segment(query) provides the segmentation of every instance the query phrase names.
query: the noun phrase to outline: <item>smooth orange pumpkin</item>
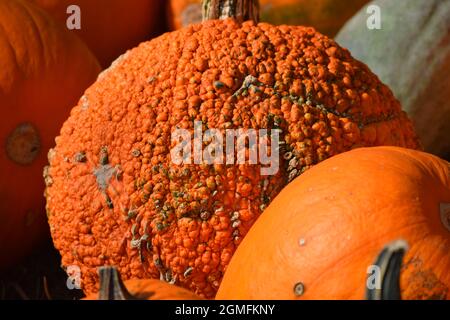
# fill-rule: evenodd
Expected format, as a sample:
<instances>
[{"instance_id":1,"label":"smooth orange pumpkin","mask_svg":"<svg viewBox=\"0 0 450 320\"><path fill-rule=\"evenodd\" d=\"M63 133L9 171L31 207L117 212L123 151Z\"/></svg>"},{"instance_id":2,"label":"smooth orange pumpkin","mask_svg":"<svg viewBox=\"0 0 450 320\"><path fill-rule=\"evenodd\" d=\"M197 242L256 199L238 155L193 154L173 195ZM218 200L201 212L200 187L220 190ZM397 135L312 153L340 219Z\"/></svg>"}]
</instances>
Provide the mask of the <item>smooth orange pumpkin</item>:
<instances>
[{"instance_id":1,"label":"smooth orange pumpkin","mask_svg":"<svg viewBox=\"0 0 450 320\"><path fill-rule=\"evenodd\" d=\"M165 34L130 51L101 76L87 92L64 125L54 150L50 153L47 190L47 209L55 247L60 251L63 265L79 265L82 273L82 286L87 294L98 289L97 266L116 265L124 278L165 278L208 298L214 296L229 260L242 239L263 210L287 183L306 170L324 159L359 146L394 145L419 148L412 125L391 93L365 65L355 60L332 40L318 33L312 28L268 25L227 19L210 21ZM274 172L265 176L261 164L238 163L227 165L222 157L214 164L175 163L170 152L179 142L171 136L176 129L183 128L191 135L197 125L203 133L208 128L219 130L222 134L229 129L280 130L280 142L272 140ZM247 0L238 17L250 19L255 11L254 1ZM218 17L226 12L216 12Z\"/></svg>"},{"instance_id":2,"label":"smooth orange pumpkin","mask_svg":"<svg viewBox=\"0 0 450 320\"><path fill-rule=\"evenodd\" d=\"M305 173L290 184L281 192L250 230L230 262L217 295L216 299L363 299L368 267L385 244L397 239L403 239L408 243L409 249L405 256L400 278L400 284L402 299L450 299L450 163L435 156L417 151L393 147L374 147L357 149L328 159Z\"/></svg>"},{"instance_id":3,"label":"smooth orange pumpkin","mask_svg":"<svg viewBox=\"0 0 450 320\"><path fill-rule=\"evenodd\" d=\"M47 160L47 152L54 144L54 138L65 118L69 115L71 107L76 103L83 92L95 79L100 70L98 62L82 41L57 24L41 9L25 1L19 0L0 0L0 108L3 112L0 121L0 269L10 266L27 253L48 233L44 207L42 170Z\"/></svg>"},{"instance_id":4,"label":"smooth orange pumpkin","mask_svg":"<svg viewBox=\"0 0 450 320\"><path fill-rule=\"evenodd\" d=\"M114 59L127 50L163 31L163 6L164 0L28 0L37 4L46 10L56 19L66 26L67 19L72 15L67 13L67 8L72 5L76 5L80 8L81 14L81 29L71 30L82 38L97 57L103 67L109 66Z\"/></svg>"},{"instance_id":5,"label":"smooth orange pumpkin","mask_svg":"<svg viewBox=\"0 0 450 320\"><path fill-rule=\"evenodd\" d=\"M261 21L277 25L287 24L290 25L302 25L315 27L318 31L327 35L333 37L350 17L360 9L368 0L269 0L260 0ZM167 2L168 18L170 26L173 30L186 26L190 24L200 22L202 17L201 0L171 0Z\"/></svg>"},{"instance_id":6,"label":"smooth orange pumpkin","mask_svg":"<svg viewBox=\"0 0 450 320\"><path fill-rule=\"evenodd\" d=\"M116 267L109 266L105 266L98 269L100 285L99 293L94 293L84 298L83 300L200 300L201 298L187 290L161 280L151 279L133 279L123 282L119 273Z\"/></svg>"}]
</instances>

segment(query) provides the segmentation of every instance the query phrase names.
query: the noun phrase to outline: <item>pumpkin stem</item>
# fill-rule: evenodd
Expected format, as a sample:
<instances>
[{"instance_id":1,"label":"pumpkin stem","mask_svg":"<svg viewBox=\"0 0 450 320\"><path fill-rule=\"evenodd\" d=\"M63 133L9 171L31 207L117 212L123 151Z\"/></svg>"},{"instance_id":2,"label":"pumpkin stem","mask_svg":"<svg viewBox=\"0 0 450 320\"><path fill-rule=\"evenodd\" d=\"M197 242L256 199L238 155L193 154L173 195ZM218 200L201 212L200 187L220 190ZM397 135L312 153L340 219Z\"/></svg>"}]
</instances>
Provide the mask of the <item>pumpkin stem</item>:
<instances>
[{"instance_id":1,"label":"pumpkin stem","mask_svg":"<svg viewBox=\"0 0 450 320\"><path fill-rule=\"evenodd\" d=\"M134 296L129 293L121 279L120 275L116 267L108 266L103 266L98 269L100 279L100 283L99 300L137 300Z\"/></svg>"},{"instance_id":2,"label":"pumpkin stem","mask_svg":"<svg viewBox=\"0 0 450 320\"><path fill-rule=\"evenodd\" d=\"M203 17L203 21L207 20L233 18L240 22L251 20L255 22L259 21L259 0L203 0L202 11Z\"/></svg>"},{"instance_id":3,"label":"pumpkin stem","mask_svg":"<svg viewBox=\"0 0 450 320\"><path fill-rule=\"evenodd\" d=\"M400 285L400 272L402 265L402 261L405 253L408 249L407 243L403 240L397 240L387 245L378 256L374 264L379 272L374 274L380 279L376 279L379 285L373 286L369 286L369 278L367 284L366 296L367 300L401 300Z\"/></svg>"}]
</instances>

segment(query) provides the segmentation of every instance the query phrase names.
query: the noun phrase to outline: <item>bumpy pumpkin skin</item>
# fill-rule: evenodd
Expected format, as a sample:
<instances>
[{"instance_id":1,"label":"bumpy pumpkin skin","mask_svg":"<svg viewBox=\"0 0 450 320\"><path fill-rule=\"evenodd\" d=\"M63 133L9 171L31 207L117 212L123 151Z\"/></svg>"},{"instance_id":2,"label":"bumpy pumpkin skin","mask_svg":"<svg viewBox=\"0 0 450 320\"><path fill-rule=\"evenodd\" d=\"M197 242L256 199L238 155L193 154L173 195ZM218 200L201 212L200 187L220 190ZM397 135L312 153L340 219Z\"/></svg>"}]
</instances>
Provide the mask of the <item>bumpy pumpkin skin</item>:
<instances>
[{"instance_id":1,"label":"bumpy pumpkin skin","mask_svg":"<svg viewBox=\"0 0 450 320\"><path fill-rule=\"evenodd\" d=\"M160 280L152 279L132 279L124 282L126 288L132 296L138 299L143 300L201 300L201 298L193 293L187 290ZM98 293L92 293L82 300L98 300Z\"/></svg>"},{"instance_id":2,"label":"bumpy pumpkin skin","mask_svg":"<svg viewBox=\"0 0 450 320\"><path fill-rule=\"evenodd\" d=\"M163 6L164 0L27 0L37 4L46 10L55 18L66 26L66 22L70 14L67 14L67 8L71 5L76 5L80 7L81 13L81 30L75 29L71 30L83 39L92 51L97 57L103 67L107 67L121 54L137 45L141 42L149 39L162 31L163 22L161 18L163 15Z\"/></svg>"},{"instance_id":3,"label":"bumpy pumpkin skin","mask_svg":"<svg viewBox=\"0 0 450 320\"><path fill-rule=\"evenodd\" d=\"M364 299L367 270L385 244L398 239L405 239L410 247L405 257L400 280L402 299L450 299L450 180L450 164L430 154L396 147L359 148L337 156L321 163L292 182L277 196L251 229L231 260L217 295L216 299ZM295 296L294 288L297 283L304 284L304 295ZM440 212L442 204L442 221Z\"/></svg>"},{"instance_id":4,"label":"bumpy pumpkin skin","mask_svg":"<svg viewBox=\"0 0 450 320\"><path fill-rule=\"evenodd\" d=\"M231 19L214 20L163 35L130 51L100 76L74 109L62 129L55 148L51 153L48 173L47 208L54 244L61 253L63 265L80 265L82 274L82 285L85 292L96 292L98 283L96 267L103 265L116 265L123 278L159 278L161 274L168 280L176 277L176 283L208 298L214 296L226 267L236 247L265 207L290 180L316 163L336 154L361 146L396 145L417 148L418 144L411 124L388 88L381 84L365 65L356 61L333 41L310 28L296 27L278 27L250 22L239 24ZM194 120L203 122L208 128L278 128L285 143L280 152L280 170L274 176L261 176L260 165L174 165L170 157L170 150L177 142L171 142L171 132L177 127L193 130ZM245 91L239 90L249 74L260 80Z\"/></svg>"},{"instance_id":5,"label":"bumpy pumpkin skin","mask_svg":"<svg viewBox=\"0 0 450 320\"><path fill-rule=\"evenodd\" d=\"M403 107L415 124L416 130L426 151L433 153L450 160L450 125L450 39L449 35L450 25L450 2L438 0L424 1L420 0L398 1L378 0L371 3L380 6L382 18L382 30L370 30L365 26L368 16L364 8L347 23L337 36L337 42L351 51L353 56L367 64L393 91L395 95L401 102Z\"/></svg>"},{"instance_id":6,"label":"bumpy pumpkin skin","mask_svg":"<svg viewBox=\"0 0 450 320\"><path fill-rule=\"evenodd\" d=\"M4 114L0 119L0 265L0 269L6 268L14 263L40 241L48 232L45 214L43 192L42 169L47 162L47 152L54 144L54 138L62 124L85 89L94 82L100 70L98 62L85 45L76 37L59 26L42 10L24 1L0 0L0 106Z\"/></svg>"},{"instance_id":7,"label":"bumpy pumpkin skin","mask_svg":"<svg viewBox=\"0 0 450 320\"><path fill-rule=\"evenodd\" d=\"M333 38L347 20L365 4L370 0L313 0L259 0L260 5L261 21L277 25L287 24L288 25L302 25L315 27L320 32ZM200 22L202 18L201 11L201 0L171 0L167 2L170 27L174 30L184 27L190 24Z\"/></svg>"}]
</instances>

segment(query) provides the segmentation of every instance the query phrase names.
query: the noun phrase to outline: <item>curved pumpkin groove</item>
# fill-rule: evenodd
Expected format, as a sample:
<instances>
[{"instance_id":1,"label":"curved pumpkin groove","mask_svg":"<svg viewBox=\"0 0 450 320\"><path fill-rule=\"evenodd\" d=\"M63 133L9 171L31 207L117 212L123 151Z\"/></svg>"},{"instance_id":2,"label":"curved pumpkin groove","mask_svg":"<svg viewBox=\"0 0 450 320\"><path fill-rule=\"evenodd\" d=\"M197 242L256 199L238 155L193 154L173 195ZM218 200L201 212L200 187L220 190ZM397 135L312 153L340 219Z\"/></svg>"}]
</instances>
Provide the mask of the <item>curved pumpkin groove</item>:
<instances>
[{"instance_id":1,"label":"curved pumpkin groove","mask_svg":"<svg viewBox=\"0 0 450 320\"><path fill-rule=\"evenodd\" d=\"M312 26L322 33L332 37L336 34L344 23L369 0L347 0L343 1L335 0L259 0L261 21L276 25L301 25ZM201 0L171 0L167 2L167 9L169 24L172 30L198 23L202 21L202 7Z\"/></svg>"}]
</instances>

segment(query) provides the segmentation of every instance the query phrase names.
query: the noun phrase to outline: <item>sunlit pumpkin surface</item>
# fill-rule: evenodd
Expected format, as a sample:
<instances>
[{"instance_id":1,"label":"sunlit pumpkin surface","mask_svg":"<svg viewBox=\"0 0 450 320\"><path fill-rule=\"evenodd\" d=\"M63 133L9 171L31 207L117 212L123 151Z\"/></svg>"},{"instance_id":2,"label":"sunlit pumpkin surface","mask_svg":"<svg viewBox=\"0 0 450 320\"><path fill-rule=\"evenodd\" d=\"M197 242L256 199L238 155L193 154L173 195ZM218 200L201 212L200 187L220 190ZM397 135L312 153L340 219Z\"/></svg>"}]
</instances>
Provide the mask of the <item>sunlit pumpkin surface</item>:
<instances>
[{"instance_id":1,"label":"sunlit pumpkin surface","mask_svg":"<svg viewBox=\"0 0 450 320\"><path fill-rule=\"evenodd\" d=\"M396 147L377 147L373 148L360 148L328 159L307 172L288 185L270 205L247 235L231 261L217 295L217 299L364 299L367 288L369 272L379 251L388 243L401 239L407 242L409 248L404 258L400 274L401 299L450 299L450 186L450 163L430 154ZM301 292L294 290L300 282L303 288Z\"/></svg>"},{"instance_id":2,"label":"sunlit pumpkin surface","mask_svg":"<svg viewBox=\"0 0 450 320\"><path fill-rule=\"evenodd\" d=\"M83 289L88 293L95 292L98 285L96 267L103 265L117 265L123 278L164 278L208 298L214 296L233 253L251 226L264 209L288 182L315 164L331 156L360 146L393 145L415 148L419 146L411 124L388 88L381 83L365 65L356 61L333 41L309 28L247 23L241 25L233 20L214 20L163 35L130 51L99 77L98 81L83 96L64 125L53 149L49 154L50 168L46 171L47 189L47 207L54 244L61 253L64 266L77 265L81 267ZM280 170L273 176L260 176L260 165L174 165L170 156L171 132L177 128L193 129L194 121L202 121L203 129L264 128L281 130Z\"/></svg>"}]
</instances>

